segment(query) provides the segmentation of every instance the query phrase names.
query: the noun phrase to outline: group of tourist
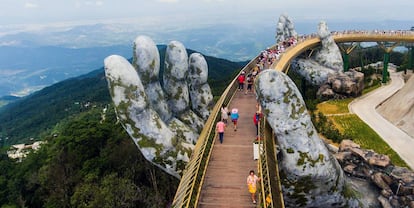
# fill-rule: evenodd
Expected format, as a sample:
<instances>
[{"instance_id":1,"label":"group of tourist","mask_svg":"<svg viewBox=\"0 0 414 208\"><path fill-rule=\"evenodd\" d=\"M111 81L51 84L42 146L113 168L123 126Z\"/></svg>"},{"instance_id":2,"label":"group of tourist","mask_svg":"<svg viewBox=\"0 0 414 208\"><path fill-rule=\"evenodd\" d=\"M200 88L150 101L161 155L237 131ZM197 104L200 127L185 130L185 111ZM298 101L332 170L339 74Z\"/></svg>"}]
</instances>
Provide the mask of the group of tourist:
<instances>
[{"instance_id":1,"label":"group of tourist","mask_svg":"<svg viewBox=\"0 0 414 208\"><path fill-rule=\"evenodd\" d=\"M237 125L239 117L239 110L236 108L232 108L230 112L227 107L228 106L223 105L221 108L221 119L216 125L216 132L217 132L219 136L219 140L220 144L222 144L224 139L224 135L225 129L228 123L228 119L230 118L232 123L233 123L233 127L234 131L237 131ZM250 170L249 174L247 178L247 184L248 190L251 195L252 203L256 204L256 189L257 184L260 179L259 177L255 175L254 170ZM262 114L260 110L260 106L258 103L256 106L257 109L253 117L253 122L256 128L256 139L260 138L259 137L259 125Z\"/></svg>"},{"instance_id":2,"label":"group of tourist","mask_svg":"<svg viewBox=\"0 0 414 208\"><path fill-rule=\"evenodd\" d=\"M265 68L265 69L270 68L275 61L280 59L281 54L289 47L297 44L297 42L298 42L296 37L291 37L286 40L280 42L273 48L268 48L260 53L258 63L257 63L262 69Z\"/></svg>"},{"instance_id":3,"label":"group of tourist","mask_svg":"<svg viewBox=\"0 0 414 208\"><path fill-rule=\"evenodd\" d=\"M253 84L255 79L262 70L270 67L274 62L274 61L279 59L282 52L284 52L286 48L296 44L298 39L292 37L287 40L283 41L277 45L274 49L267 49L261 52L256 64L249 73L242 71L237 78L238 88L237 90L245 94L253 93ZM220 144L224 143L224 136L225 130L229 122L228 120L230 119L233 126L233 130L237 132L237 125L239 118L239 108L233 107L230 111L226 105L223 105L220 110L221 110L221 117L220 121L216 125L216 130ZM256 185L260 178L256 176L254 170L250 170L246 181L247 183L248 190L251 195L251 199L254 204L256 204ZM259 103L257 103L255 112L253 116L253 123L256 128L256 133L255 135L257 140L260 139L259 132L259 127L260 121L262 117L261 109Z\"/></svg>"}]
</instances>

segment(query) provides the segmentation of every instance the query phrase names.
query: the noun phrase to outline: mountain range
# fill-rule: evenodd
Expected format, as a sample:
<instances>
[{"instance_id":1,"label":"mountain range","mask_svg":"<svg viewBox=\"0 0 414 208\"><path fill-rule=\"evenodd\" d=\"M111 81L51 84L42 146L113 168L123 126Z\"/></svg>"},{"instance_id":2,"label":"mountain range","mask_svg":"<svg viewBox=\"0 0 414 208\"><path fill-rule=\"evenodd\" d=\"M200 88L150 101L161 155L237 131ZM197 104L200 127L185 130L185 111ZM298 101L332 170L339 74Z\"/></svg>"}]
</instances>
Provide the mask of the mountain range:
<instances>
[{"instance_id":1,"label":"mountain range","mask_svg":"<svg viewBox=\"0 0 414 208\"><path fill-rule=\"evenodd\" d=\"M104 108L108 106L111 102L105 77L103 67L83 75L61 81L49 86L0 108L0 146L7 146L12 144L28 142L32 140L40 140L39 135L45 132L49 133L62 120L77 114L95 106ZM209 56L205 56L209 69L209 77L208 81L212 89L213 96L220 96L225 88L231 80L242 67L246 65L246 62L234 62ZM161 60L163 61L166 45L159 46ZM162 74L164 65L161 61L160 74ZM194 50L188 50L188 54L194 53Z\"/></svg>"},{"instance_id":2,"label":"mountain range","mask_svg":"<svg viewBox=\"0 0 414 208\"><path fill-rule=\"evenodd\" d=\"M7 99L1 97L6 96L13 96L22 97L57 82L84 74L101 66L104 58L109 55L116 54L126 57L132 56L132 44L135 37L139 35L146 35L150 37L158 44L166 44L172 40L177 40L183 43L187 48L191 48L210 56L219 57L233 61L245 61L254 57L262 50L274 44L274 38L277 19L258 22L247 22L241 25L237 25L229 23L188 25L184 26L168 25L147 25L127 23L104 23L72 25L59 25L39 27L20 26L0 27L0 98L0 107ZM352 29L360 30L387 29L385 30L409 29L414 24L409 21L395 21L390 20L378 22L327 22L331 31L340 31ZM299 34L316 33L318 22L295 22L295 28Z\"/></svg>"}]
</instances>

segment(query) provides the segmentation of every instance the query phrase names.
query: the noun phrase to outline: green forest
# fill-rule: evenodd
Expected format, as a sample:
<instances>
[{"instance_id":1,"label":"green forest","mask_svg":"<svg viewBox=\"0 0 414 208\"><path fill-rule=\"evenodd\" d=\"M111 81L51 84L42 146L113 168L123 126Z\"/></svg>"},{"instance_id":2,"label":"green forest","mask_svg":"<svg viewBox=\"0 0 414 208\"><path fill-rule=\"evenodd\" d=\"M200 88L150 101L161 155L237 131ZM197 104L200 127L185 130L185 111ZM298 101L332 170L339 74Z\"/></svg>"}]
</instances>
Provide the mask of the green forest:
<instances>
[{"instance_id":1,"label":"green forest","mask_svg":"<svg viewBox=\"0 0 414 208\"><path fill-rule=\"evenodd\" d=\"M162 207L171 202L179 181L175 178L165 173L145 160L135 145L117 121L115 113L111 106L104 114L102 108L98 107L86 111L62 122L53 129L53 134L45 138L46 143L37 151L31 153L22 162L18 163L8 158L6 154L1 154L0 169L5 172L0 175L0 203L5 207Z\"/></svg>"}]
</instances>

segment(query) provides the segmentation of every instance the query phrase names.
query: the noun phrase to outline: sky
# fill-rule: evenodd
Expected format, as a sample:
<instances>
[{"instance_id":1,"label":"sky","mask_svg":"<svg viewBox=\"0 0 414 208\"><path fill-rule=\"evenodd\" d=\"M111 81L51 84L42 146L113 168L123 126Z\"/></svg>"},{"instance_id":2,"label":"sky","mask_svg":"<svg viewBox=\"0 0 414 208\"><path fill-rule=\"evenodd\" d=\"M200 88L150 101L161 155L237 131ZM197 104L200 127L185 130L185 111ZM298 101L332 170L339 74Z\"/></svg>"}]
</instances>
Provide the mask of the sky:
<instances>
[{"instance_id":1,"label":"sky","mask_svg":"<svg viewBox=\"0 0 414 208\"><path fill-rule=\"evenodd\" d=\"M412 10L414 6L414 0L379 1L375 0L348 0L344 1L320 0L287 0L283 1L269 0L0 0L0 28L14 25L74 24L91 23L110 21L125 21L130 20L181 25L221 22L240 24L256 23L260 21L273 21L282 14L286 14L296 21L318 21L323 20L328 21L370 21L397 20L414 21Z\"/></svg>"}]
</instances>

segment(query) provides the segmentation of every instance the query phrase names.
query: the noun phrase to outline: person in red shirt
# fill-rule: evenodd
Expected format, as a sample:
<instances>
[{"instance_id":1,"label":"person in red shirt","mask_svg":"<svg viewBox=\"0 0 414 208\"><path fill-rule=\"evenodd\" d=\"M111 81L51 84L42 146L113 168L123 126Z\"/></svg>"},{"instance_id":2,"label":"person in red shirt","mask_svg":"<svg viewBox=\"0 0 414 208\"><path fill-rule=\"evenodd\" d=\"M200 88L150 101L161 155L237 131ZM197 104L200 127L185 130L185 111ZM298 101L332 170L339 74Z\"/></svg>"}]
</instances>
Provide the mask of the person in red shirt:
<instances>
[{"instance_id":1,"label":"person in red shirt","mask_svg":"<svg viewBox=\"0 0 414 208\"><path fill-rule=\"evenodd\" d=\"M239 91L242 91L244 88L245 77L245 73L243 70L240 75L239 75L237 79L238 81L238 85L239 83L238 87Z\"/></svg>"}]
</instances>

